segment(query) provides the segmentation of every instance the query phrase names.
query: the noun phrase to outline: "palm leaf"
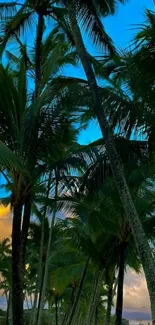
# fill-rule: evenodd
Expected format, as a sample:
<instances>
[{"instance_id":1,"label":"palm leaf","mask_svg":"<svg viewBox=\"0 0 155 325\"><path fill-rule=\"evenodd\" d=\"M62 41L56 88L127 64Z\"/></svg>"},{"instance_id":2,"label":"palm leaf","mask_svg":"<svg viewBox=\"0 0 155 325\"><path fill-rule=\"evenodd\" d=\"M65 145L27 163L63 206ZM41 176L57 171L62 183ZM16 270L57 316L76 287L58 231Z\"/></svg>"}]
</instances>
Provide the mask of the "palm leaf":
<instances>
[{"instance_id":1,"label":"palm leaf","mask_svg":"<svg viewBox=\"0 0 155 325\"><path fill-rule=\"evenodd\" d=\"M5 2L1 2L0 5L0 19L7 19L9 17L14 16L17 10L17 2L15 1L13 2L9 2L11 3Z\"/></svg>"},{"instance_id":2,"label":"palm leaf","mask_svg":"<svg viewBox=\"0 0 155 325\"><path fill-rule=\"evenodd\" d=\"M31 18L32 13L31 11L27 12L23 12L24 10L24 5L11 20L3 25L2 29L4 36L3 41L0 46L0 54L2 55L7 43L10 39L15 39L15 36L16 34L21 36L24 32L25 34L25 27L31 28L30 27L30 26L32 27L33 20Z\"/></svg>"},{"instance_id":3,"label":"palm leaf","mask_svg":"<svg viewBox=\"0 0 155 325\"><path fill-rule=\"evenodd\" d=\"M25 173L25 170L21 161L19 157L13 153L1 140L0 142L0 164L1 168L5 168L10 170L14 169L18 171L18 172Z\"/></svg>"},{"instance_id":4,"label":"palm leaf","mask_svg":"<svg viewBox=\"0 0 155 325\"><path fill-rule=\"evenodd\" d=\"M84 263L79 263L77 264L68 266L64 266L60 268L57 268L53 271L51 273L52 284L56 290L57 291L60 293L62 293L69 284L76 280L76 281L79 280L82 274Z\"/></svg>"},{"instance_id":5,"label":"palm leaf","mask_svg":"<svg viewBox=\"0 0 155 325\"><path fill-rule=\"evenodd\" d=\"M112 40L108 35L105 30L99 16L101 13L98 7L94 5L94 1L89 1L85 0L84 2L83 0L79 2L80 6L79 11L79 19L83 27L93 41L95 45L99 45L105 49L105 51L109 51L111 54L115 54L115 49L113 45Z\"/></svg>"}]
</instances>

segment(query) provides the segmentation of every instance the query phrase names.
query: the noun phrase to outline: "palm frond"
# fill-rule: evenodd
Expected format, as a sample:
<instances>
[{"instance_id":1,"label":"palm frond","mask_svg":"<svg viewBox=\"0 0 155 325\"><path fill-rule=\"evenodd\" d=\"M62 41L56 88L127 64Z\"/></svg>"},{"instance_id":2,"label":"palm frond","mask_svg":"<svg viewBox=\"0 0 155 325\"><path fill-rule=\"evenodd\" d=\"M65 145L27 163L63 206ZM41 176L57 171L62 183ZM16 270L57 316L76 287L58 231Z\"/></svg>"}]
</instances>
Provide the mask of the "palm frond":
<instances>
[{"instance_id":1,"label":"palm frond","mask_svg":"<svg viewBox=\"0 0 155 325\"><path fill-rule=\"evenodd\" d=\"M15 39L15 36L16 34L20 36L25 34L25 28L31 29L33 24L33 19L31 16L33 13L31 11L27 12L23 12L24 10L24 8L22 6L21 8L17 13L11 20L6 23L4 21L3 27L2 25L2 30L4 37L3 36L3 41L0 46L0 54L2 55L8 41L12 39Z\"/></svg>"},{"instance_id":2,"label":"palm frond","mask_svg":"<svg viewBox=\"0 0 155 325\"><path fill-rule=\"evenodd\" d=\"M1 2L0 5L0 19L7 19L9 17L13 17L17 11L17 3L15 0L14 2L12 1L13 2L8 3L10 2Z\"/></svg>"},{"instance_id":3,"label":"palm frond","mask_svg":"<svg viewBox=\"0 0 155 325\"><path fill-rule=\"evenodd\" d=\"M12 152L1 140L0 142L0 164L1 168L8 168L9 170L14 169L19 172L24 173L25 171L25 170L21 161L19 157Z\"/></svg>"},{"instance_id":4,"label":"palm frond","mask_svg":"<svg viewBox=\"0 0 155 325\"><path fill-rule=\"evenodd\" d=\"M107 51L111 53L111 54L115 54L115 49L113 45L112 39L110 38L106 32L102 23L99 16L101 13L97 7L98 6L95 6L93 1L84 1L82 0L82 5L80 2L79 14L78 12L79 19L83 28L84 28L89 37L92 38L93 41L95 45L99 45L100 47L104 48L105 52Z\"/></svg>"}]
</instances>

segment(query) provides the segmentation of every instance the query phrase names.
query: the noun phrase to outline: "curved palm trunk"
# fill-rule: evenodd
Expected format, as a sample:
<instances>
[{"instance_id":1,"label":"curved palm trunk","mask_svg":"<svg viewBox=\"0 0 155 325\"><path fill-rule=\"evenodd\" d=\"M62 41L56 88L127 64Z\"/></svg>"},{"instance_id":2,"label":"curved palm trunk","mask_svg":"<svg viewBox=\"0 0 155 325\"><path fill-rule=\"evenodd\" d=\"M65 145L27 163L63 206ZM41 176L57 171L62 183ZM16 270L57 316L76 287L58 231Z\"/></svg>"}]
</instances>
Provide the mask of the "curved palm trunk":
<instances>
[{"instance_id":1,"label":"curved palm trunk","mask_svg":"<svg viewBox=\"0 0 155 325\"><path fill-rule=\"evenodd\" d=\"M19 202L19 203L14 206L13 216L12 235L12 303L13 321L13 325L23 325L24 323L23 302L24 297L23 294L23 275L22 268L21 247L21 229L22 207L22 203Z\"/></svg>"},{"instance_id":2,"label":"curved palm trunk","mask_svg":"<svg viewBox=\"0 0 155 325\"><path fill-rule=\"evenodd\" d=\"M58 325L58 300L56 296L55 299L55 325Z\"/></svg>"},{"instance_id":3,"label":"curved palm trunk","mask_svg":"<svg viewBox=\"0 0 155 325\"><path fill-rule=\"evenodd\" d=\"M37 274L36 287L34 297L33 309L32 316L31 325L35 325L37 322L37 303L38 305L38 312L39 310L39 306L40 304L38 302L38 295L41 294L42 290L42 283L44 268L42 257L43 256L44 244L44 219L46 215L47 207L45 207L44 214L42 219L41 228L41 237L40 248L39 261L38 276ZM49 195L48 193L47 195Z\"/></svg>"},{"instance_id":4,"label":"curved palm trunk","mask_svg":"<svg viewBox=\"0 0 155 325\"><path fill-rule=\"evenodd\" d=\"M25 293L25 299L27 307L27 311L28 310L30 309L27 295Z\"/></svg>"},{"instance_id":5,"label":"curved palm trunk","mask_svg":"<svg viewBox=\"0 0 155 325\"><path fill-rule=\"evenodd\" d=\"M39 314L41 309L41 298L43 290L44 281L45 269L45 265L43 265L42 276L41 282L40 285L40 291L39 295L40 293L38 304L38 311L37 315L36 324L38 323Z\"/></svg>"},{"instance_id":6,"label":"curved palm trunk","mask_svg":"<svg viewBox=\"0 0 155 325\"><path fill-rule=\"evenodd\" d=\"M39 263L39 267L37 279L36 284L36 289L34 297L34 301L33 308L32 316L31 325L33 325L37 324L37 320L39 315L40 305L40 300L43 288L43 280L44 276L45 266L43 262L44 241L44 221L46 216L47 210L47 206L45 206L42 219L41 222L41 237L40 246ZM47 187L47 191L46 198L50 197L49 196L51 179L51 173L50 171ZM39 301L38 303L38 294L40 294ZM37 303L38 305L38 314L37 311Z\"/></svg>"},{"instance_id":7,"label":"curved palm trunk","mask_svg":"<svg viewBox=\"0 0 155 325\"><path fill-rule=\"evenodd\" d=\"M36 287L35 291L33 304L32 313L32 317L30 323L32 325L34 325L36 322L37 314L37 310L38 296L39 288L40 284L38 280L38 277L37 280Z\"/></svg>"},{"instance_id":8,"label":"curved palm trunk","mask_svg":"<svg viewBox=\"0 0 155 325\"><path fill-rule=\"evenodd\" d=\"M97 306L95 311L94 324L95 325L99 324L98 323L98 306Z\"/></svg>"},{"instance_id":9,"label":"curved palm trunk","mask_svg":"<svg viewBox=\"0 0 155 325\"><path fill-rule=\"evenodd\" d=\"M82 315L80 314L77 321L77 325L83 325L82 319Z\"/></svg>"},{"instance_id":10,"label":"curved palm trunk","mask_svg":"<svg viewBox=\"0 0 155 325\"><path fill-rule=\"evenodd\" d=\"M64 324L65 325L74 325L76 324L77 316L79 309L80 299L83 287L86 279L88 268L89 262L89 258L86 262L82 275L81 280L76 292L74 301L72 307L66 320Z\"/></svg>"},{"instance_id":11,"label":"curved palm trunk","mask_svg":"<svg viewBox=\"0 0 155 325\"><path fill-rule=\"evenodd\" d=\"M130 224L141 260L145 274L150 297L151 303L152 316L153 324L155 324L155 265L153 260L152 255L148 242L138 215L132 198L123 172L123 166L119 158L113 138L112 132L109 127L105 112L101 102L99 90L91 63L83 41L80 29L77 22L76 16L75 5L73 1L68 0L68 4L67 7L68 11L73 35L76 46L77 51L86 74L91 91L94 104L94 112L98 120L105 143L106 148L113 174L123 207Z\"/></svg>"},{"instance_id":12,"label":"curved palm trunk","mask_svg":"<svg viewBox=\"0 0 155 325\"><path fill-rule=\"evenodd\" d=\"M21 237L22 235L21 242L21 255L23 266L23 272L24 274L25 266L25 258L27 242L29 226L30 224L31 208L31 200L30 195L28 198L27 196L24 207L23 221L22 226L22 230Z\"/></svg>"},{"instance_id":13,"label":"curved palm trunk","mask_svg":"<svg viewBox=\"0 0 155 325\"><path fill-rule=\"evenodd\" d=\"M13 320L12 309L12 295L10 292L10 300L9 313L9 325L12 325L13 324Z\"/></svg>"},{"instance_id":14,"label":"curved palm trunk","mask_svg":"<svg viewBox=\"0 0 155 325\"><path fill-rule=\"evenodd\" d=\"M99 299L100 292L103 276L104 271L102 270L96 272L92 289L92 291L89 304L86 320L85 325L90 325L92 321L95 317L95 314L97 306Z\"/></svg>"},{"instance_id":15,"label":"curved palm trunk","mask_svg":"<svg viewBox=\"0 0 155 325\"><path fill-rule=\"evenodd\" d=\"M120 254L119 265L118 282L117 293L116 310L116 314L115 325L122 325L122 321L123 303L123 290L124 280L125 262L125 257L126 253L127 243L123 242L120 245Z\"/></svg>"},{"instance_id":16,"label":"curved palm trunk","mask_svg":"<svg viewBox=\"0 0 155 325\"><path fill-rule=\"evenodd\" d=\"M110 325L111 321L111 311L112 307L113 295L113 280L109 285L108 291L108 295L107 299L108 297L107 308L105 321L105 325Z\"/></svg>"},{"instance_id":17,"label":"curved palm trunk","mask_svg":"<svg viewBox=\"0 0 155 325\"><path fill-rule=\"evenodd\" d=\"M52 237L53 229L54 224L56 215L56 211L54 211L52 221L52 225L51 223L49 238L47 251L45 265L45 271L42 276L42 287L40 291L40 294L38 308L38 312L37 325L41 325L42 323L42 317L44 309L44 302L46 290L47 281L48 273L49 258L51 246Z\"/></svg>"},{"instance_id":18,"label":"curved palm trunk","mask_svg":"<svg viewBox=\"0 0 155 325\"><path fill-rule=\"evenodd\" d=\"M13 324L12 319L12 298L11 289L9 293L8 305L7 310L6 325L12 325Z\"/></svg>"},{"instance_id":19,"label":"curved palm trunk","mask_svg":"<svg viewBox=\"0 0 155 325\"><path fill-rule=\"evenodd\" d=\"M76 291L75 287L72 287L72 291L70 297L70 302L68 308L68 310L66 311L62 321L62 325L64 325L66 321L69 314L69 312L70 312L74 302L75 292Z\"/></svg>"},{"instance_id":20,"label":"curved palm trunk","mask_svg":"<svg viewBox=\"0 0 155 325\"><path fill-rule=\"evenodd\" d=\"M36 100L38 96L41 79L41 48L43 35L44 25L44 16L42 12L38 12L38 20L36 36L36 40L35 57L35 86L34 99ZM39 292L42 275L42 268L43 270L42 263L43 248L44 242L44 220L42 220L41 242L40 247L40 259L38 275L36 285L36 291L34 297L33 309L31 321L31 325L35 325L37 321L37 312L38 296L38 292ZM36 125L36 129L34 131L37 139L38 136L38 125ZM46 217L46 208L44 214ZM36 140L34 136L34 141Z\"/></svg>"},{"instance_id":21,"label":"curved palm trunk","mask_svg":"<svg viewBox=\"0 0 155 325\"><path fill-rule=\"evenodd\" d=\"M9 291L9 295L8 299L6 294L7 303L7 307L6 320L6 325L9 325L9 316L10 302L11 304L10 297L10 293Z\"/></svg>"},{"instance_id":22,"label":"curved palm trunk","mask_svg":"<svg viewBox=\"0 0 155 325\"><path fill-rule=\"evenodd\" d=\"M40 294L39 304L38 313L37 325L41 325L42 323L42 316L44 308L44 302L46 291L47 280L48 274L49 259L51 247L52 240L53 228L55 223L57 208L57 201L56 203L58 192L58 178L57 173L55 173L56 175L55 196L55 205L53 213L49 235L49 237L47 251L45 265L45 271L43 275L43 283L42 290ZM51 176L50 177L51 179Z\"/></svg>"}]
</instances>

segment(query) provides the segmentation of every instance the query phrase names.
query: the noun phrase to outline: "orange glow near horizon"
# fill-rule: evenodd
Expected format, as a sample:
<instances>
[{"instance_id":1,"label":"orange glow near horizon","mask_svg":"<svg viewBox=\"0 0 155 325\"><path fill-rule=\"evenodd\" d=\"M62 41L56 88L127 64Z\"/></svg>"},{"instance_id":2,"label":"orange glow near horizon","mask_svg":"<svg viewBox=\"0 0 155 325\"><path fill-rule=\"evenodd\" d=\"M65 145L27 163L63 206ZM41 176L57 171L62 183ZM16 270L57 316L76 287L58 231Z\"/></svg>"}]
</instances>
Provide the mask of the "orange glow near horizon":
<instances>
[{"instance_id":1,"label":"orange glow near horizon","mask_svg":"<svg viewBox=\"0 0 155 325\"><path fill-rule=\"evenodd\" d=\"M12 214L10 208L10 206L8 206L6 207L1 205L0 208L0 240L4 240L3 239L10 236L11 235L12 221Z\"/></svg>"}]
</instances>

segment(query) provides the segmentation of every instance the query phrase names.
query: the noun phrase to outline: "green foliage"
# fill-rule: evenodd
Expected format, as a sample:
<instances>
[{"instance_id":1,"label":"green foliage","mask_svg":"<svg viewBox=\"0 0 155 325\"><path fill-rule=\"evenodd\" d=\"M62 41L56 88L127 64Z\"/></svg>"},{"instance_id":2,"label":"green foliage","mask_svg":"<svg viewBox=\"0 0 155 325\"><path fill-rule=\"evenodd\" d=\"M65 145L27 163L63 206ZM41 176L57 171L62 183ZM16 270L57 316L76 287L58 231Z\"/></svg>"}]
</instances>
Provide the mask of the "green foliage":
<instances>
[{"instance_id":1,"label":"green foliage","mask_svg":"<svg viewBox=\"0 0 155 325\"><path fill-rule=\"evenodd\" d=\"M64 74L64 68L79 68L79 58L76 51L68 14L68 2L47 0L37 1L28 0L23 5L14 3L0 4L0 21L2 41L0 47L1 52L9 61L6 66L0 65L0 170L6 182L2 185L10 195L0 200L4 206L10 205L12 209L20 202L24 211L28 199L30 199L30 224L28 224L28 240L24 248L26 252L23 275L23 291L29 307L24 313L26 324L33 323L34 310L37 310L34 300L42 293L45 270L47 264L47 280L43 302L47 309L42 311L42 324L55 324L57 316L65 325L73 310L77 325L84 324L87 313L95 296L94 287L99 273L103 271L103 277L99 286L95 316L96 325L103 324L106 314L108 289L115 276L114 287L117 282L121 243L125 242L127 246L125 261L125 267L134 269L137 273L141 271L141 263L130 226L122 207L105 147L104 138L85 146L78 144L78 138L81 130L86 127L91 119L95 119L93 111L92 95L87 80ZM87 34L95 47L104 50L104 55L96 58L87 53L96 75L103 81L98 87L108 120L115 135L114 140L119 155L124 165L124 173L136 208L151 248L154 253L155 224L154 211L154 198L155 194L154 181L154 145L155 141L154 122L155 108L154 80L154 37L155 14L151 11L146 10L146 23L142 25L134 40L133 50L118 52L115 48L102 23L102 18L115 13L118 4L126 1L91 1L79 0L74 3L78 22L85 36ZM2 278L0 288L8 301L8 312L10 313L9 302L12 298L12 253L10 239L5 239L0 244L0 274ZM35 41L29 41L29 33L38 31L38 22L41 14L43 21L42 35L32 37ZM24 219L21 214L19 231L22 239ZM48 244L51 231L52 237L48 256ZM51 30L47 32L47 26L49 22L53 24ZM16 46L13 51L8 47L11 43ZM37 67L36 58L40 61ZM37 70L40 76L37 81ZM112 316L112 324L116 320ZM56 221L52 221L55 217L56 208Z\"/></svg>"}]
</instances>

